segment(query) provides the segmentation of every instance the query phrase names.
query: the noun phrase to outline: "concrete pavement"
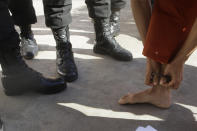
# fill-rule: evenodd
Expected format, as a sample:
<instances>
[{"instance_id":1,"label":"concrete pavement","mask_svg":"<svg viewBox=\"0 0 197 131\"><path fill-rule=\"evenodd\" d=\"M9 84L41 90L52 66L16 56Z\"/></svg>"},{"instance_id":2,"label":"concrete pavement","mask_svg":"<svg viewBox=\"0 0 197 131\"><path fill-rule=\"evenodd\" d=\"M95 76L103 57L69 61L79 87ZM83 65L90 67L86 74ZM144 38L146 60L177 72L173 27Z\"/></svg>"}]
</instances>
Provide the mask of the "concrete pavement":
<instances>
[{"instance_id":1,"label":"concrete pavement","mask_svg":"<svg viewBox=\"0 0 197 131\"><path fill-rule=\"evenodd\" d=\"M5 131L134 131L140 126L145 127L149 125L159 131L197 131L197 91L196 87L197 73L197 51L192 55L185 66L184 79L181 86L177 91L173 91L173 104L171 108L166 110L160 109L147 104L123 106L116 104L119 98L128 92L134 92L149 88L144 85L145 66L146 60L141 53L143 48L130 10L129 0L126 8L121 13L121 33L117 38L121 45L129 50L133 53L134 59L132 62L121 62L114 60L109 57L95 54L92 51L94 40L94 33L92 23L88 16L86 6L83 0L73 0L73 8L72 13L73 17L73 21L71 25L71 41L73 44L73 50L75 54L76 63L79 70L79 80L68 84L68 89L62 93L48 96L33 93L29 93L21 96L11 97L5 96L2 90L2 85L0 85L0 116L4 123ZM35 7L38 17L38 23L33 25L33 29L40 51L37 57L33 61L26 61L30 66L48 76L56 76L55 57L55 42L50 30L45 27L41 0L34 0Z\"/></svg>"}]
</instances>

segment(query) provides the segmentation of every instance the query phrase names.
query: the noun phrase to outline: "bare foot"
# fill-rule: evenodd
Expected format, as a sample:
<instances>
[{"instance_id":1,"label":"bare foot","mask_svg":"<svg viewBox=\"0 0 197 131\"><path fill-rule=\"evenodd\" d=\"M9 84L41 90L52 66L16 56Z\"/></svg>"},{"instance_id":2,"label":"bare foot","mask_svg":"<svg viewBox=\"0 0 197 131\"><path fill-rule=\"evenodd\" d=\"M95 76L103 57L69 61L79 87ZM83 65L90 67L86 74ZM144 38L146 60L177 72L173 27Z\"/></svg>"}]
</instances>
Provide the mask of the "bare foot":
<instances>
[{"instance_id":1,"label":"bare foot","mask_svg":"<svg viewBox=\"0 0 197 131\"><path fill-rule=\"evenodd\" d=\"M131 104L142 103L146 103L153 104L155 106L162 108L169 108L171 104L171 93L169 88L166 88L159 86L155 87L153 87L145 90L141 92L132 94L133 93L130 93L124 96L119 100L119 104Z\"/></svg>"}]
</instances>

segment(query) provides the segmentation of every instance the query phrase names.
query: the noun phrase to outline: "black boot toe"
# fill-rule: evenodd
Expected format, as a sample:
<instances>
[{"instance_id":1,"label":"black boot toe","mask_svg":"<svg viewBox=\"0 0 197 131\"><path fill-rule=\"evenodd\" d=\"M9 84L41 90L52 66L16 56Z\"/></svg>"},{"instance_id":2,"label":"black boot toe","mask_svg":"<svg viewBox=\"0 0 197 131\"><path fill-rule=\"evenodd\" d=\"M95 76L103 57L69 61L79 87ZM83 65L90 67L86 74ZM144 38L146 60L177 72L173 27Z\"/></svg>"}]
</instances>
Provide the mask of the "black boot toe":
<instances>
[{"instance_id":1,"label":"black boot toe","mask_svg":"<svg viewBox=\"0 0 197 131\"><path fill-rule=\"evenodd\" d=\"M67 86L63 79L61 78L51 79L47 78L43 78L42 80L41 78L41 84L40 88L37 89L39 90L35 90L38 92L44 94L53 94L58 93L66 89L67 87Z\"/></svg>"},{"instance_id":2,"label":"black boot toe","mask_svg":"<svg viewBox=\"0 0 197 131\"><path fill-rule=\"evenodd\" d=\"M93 49L94 52L100 54L111 56L113 58L117 60L124 61L131 61L133 58L131 53L127 50L120 46L119 44L111 33L110 31L111 31L109 24L109 21L106 19L94 19L94 25L96 36L96 43Z\"/></svg>"}]
</instances>

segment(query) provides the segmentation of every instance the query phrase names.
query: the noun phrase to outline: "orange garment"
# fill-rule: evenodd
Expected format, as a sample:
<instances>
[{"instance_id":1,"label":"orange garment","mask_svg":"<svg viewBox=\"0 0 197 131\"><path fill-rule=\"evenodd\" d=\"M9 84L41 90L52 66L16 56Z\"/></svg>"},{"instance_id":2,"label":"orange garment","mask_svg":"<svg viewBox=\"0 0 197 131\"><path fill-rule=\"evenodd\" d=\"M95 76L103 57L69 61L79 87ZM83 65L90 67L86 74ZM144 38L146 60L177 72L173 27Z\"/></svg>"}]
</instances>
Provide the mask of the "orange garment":
<instances>
[{"instance_id":1,"label":"orange garment","mask_svg":"<svg viewBox=\"0 0 197 131\"><path fill-rule=\"evenodd\" d=\"M144 55L155 60L156 61L163 63L168 63L172 60L184 43L188 35L197 16L197 0L155 0L154 8L152 14L146 39L143 52Z\"/></svg>"}]
</instances>

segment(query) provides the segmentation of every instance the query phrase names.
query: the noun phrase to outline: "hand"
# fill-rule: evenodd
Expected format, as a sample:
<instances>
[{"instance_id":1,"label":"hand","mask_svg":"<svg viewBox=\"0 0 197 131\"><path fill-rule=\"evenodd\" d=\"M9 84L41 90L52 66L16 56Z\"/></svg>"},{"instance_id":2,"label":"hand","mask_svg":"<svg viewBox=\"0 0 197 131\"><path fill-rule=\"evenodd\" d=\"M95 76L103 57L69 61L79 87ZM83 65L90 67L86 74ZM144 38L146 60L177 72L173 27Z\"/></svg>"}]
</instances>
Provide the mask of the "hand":
<instances>
[{"instance_id":1,"label":"hand","mask_svg":"<svg viewBox=\"0 0 197 131\"><path fill-rule=\"evenodd\" d=\"M184 62L180 60L178 61L173 61L169 64L167 64L164 70L163 76L167 76L171 78L168 80L167 81L166 77L162 77L160 81L160 85L164 86L165 87L170 87L176 89L178 89L183 78L183 72Z\"/></svg>"},{"instance_id":2,"label":"hand","mask_svg":"<svg viewBox=\"0 0 197 131\"><path fill-rule=\"evenodd\" d=\"M145 84L151 86L155 85L154 86L159 84L160 79L161 65L161 64L149 58L147 58L146 73Z\"/></svg>"}]
</instances>

